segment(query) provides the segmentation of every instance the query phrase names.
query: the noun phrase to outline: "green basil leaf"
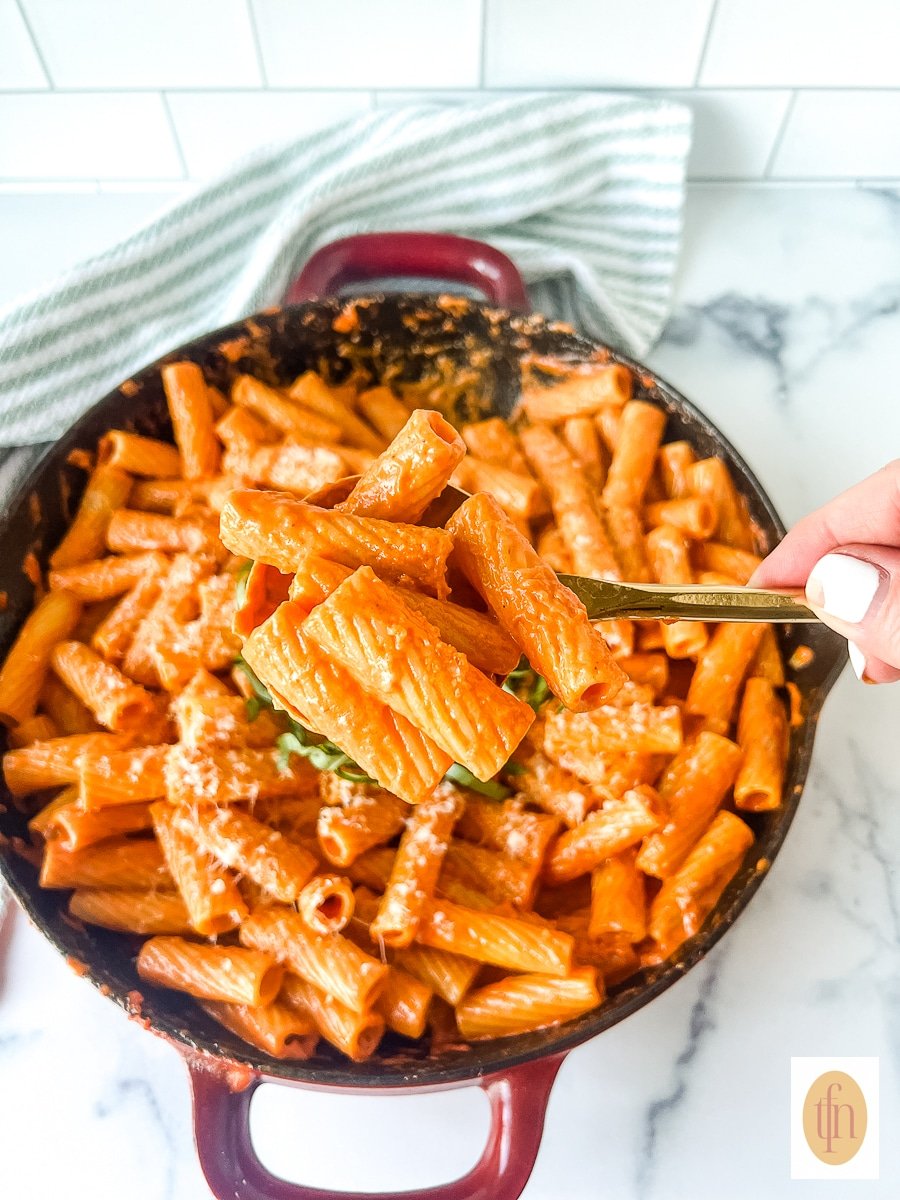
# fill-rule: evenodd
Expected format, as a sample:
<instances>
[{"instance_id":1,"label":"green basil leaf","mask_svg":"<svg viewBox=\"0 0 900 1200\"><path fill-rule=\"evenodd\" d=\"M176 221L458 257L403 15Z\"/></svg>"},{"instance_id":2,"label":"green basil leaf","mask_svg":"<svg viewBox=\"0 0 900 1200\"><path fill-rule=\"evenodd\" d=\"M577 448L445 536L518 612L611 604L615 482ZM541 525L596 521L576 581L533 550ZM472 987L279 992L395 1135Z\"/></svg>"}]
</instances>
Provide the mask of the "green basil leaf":
<instances>
[{"instance_id":1,"label":"green basil leaf","mask_svg":"<svg viewBox=\"0 0 900 1200\"><path fill-rule=\"evenodd\" d=\"M506 691L527 703L537 712L551 695L550 689L545 679L532 669L523 657L518 667L507 676L502 686Z\"/></svg>"},{"instance_id":2,"label":"green basil leaf","mask_svg":"<svg viewBox=\"0 0 900 1200\"><path fill-rule=\"evenodd\" d=\"M274 709L274 704L266 687L258 678L244 658L239 655L235 661L234 666L245 675L250 685L252 693L250 697L245 698L245 705L248 718L251 722L256 719L263 708Z\"/></svg>"},{"instance_id":3,"label":"green basil leaf","mask_svg":"<svg viewBox=\"0 0 900 1200\"><path fill-rule=\"evenodd\" d=\"M513 794L511 789L500 783L493 780L486 782L480 780L476 777L466 768L458 763L454 763L446 773L445 780L496 800L502 800Z\"/></svg>"},{"instance_id":4,"label":"green basil leaf","mask_svg":"<svg viewBox=\"0 0 900 1200\"><path fill-rule=\"evenodd\" d=\"M247 583L250 572L254 564L253 560L247 560L238 569L235 573L236 586L235 595L236 603L237 607L241 607L244 603L246 599Z\"/></svg>"}]
</instances>

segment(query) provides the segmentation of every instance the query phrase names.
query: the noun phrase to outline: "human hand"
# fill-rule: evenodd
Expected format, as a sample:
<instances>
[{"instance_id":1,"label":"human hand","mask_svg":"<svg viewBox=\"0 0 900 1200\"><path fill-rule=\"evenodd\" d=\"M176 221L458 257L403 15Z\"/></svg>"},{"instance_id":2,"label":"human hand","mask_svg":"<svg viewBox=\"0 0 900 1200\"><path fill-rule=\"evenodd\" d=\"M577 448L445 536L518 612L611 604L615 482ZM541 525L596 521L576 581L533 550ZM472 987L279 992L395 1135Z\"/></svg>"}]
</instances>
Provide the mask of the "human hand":
<instances>
[{"instance_id":1,"label":"human hand","mask_svg":"<svg viewBox=\"0 0 900 1200\"><path fill-rule=\"evenodd\" d=\"M857 676L867 682L891 682L900 679L900 458L802 519L758 568L749 582L753 587L805 587L807 600L822 621L848 639L850 659Z\"/></svg>"}]
</instances>

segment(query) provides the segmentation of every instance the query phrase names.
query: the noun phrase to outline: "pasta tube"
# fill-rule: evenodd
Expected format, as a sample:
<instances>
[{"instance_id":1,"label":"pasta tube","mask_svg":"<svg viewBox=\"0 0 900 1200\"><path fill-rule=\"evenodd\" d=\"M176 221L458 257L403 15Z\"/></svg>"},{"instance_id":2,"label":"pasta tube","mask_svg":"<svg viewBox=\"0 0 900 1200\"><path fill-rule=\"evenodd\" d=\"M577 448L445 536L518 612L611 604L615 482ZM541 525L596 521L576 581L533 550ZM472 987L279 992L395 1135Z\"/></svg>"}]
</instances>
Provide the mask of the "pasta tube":
<instances>
[{"instance_id":1,"label":"pasta tube","mask_svg":"<svg viewBox=\"0 0 900 1200\"><path fill-rule=\"evenodd\" d=\"M654 576L657 582L668 584L689 584L693 582L693 575L684 534L672 525L663 524L652 530L647 538L647 547ZM663 643L669 658L695 658L706 646L708 639L706 627L702 622L676 621L662 625Z\"/></svg>"},{"instance_id":2,"label":"pasta tube","mask_svg":"<svg viewBox=\"0 0 900 1200\"><path fill-rule=\"evenodd\" d=\"M546 426L536 426L522 430L521 443L529 462L543 484L549 496L555 520L572 561L573 569L579 574L599 578L622 579L620 567L586 475L561 441Z\"/></svg>"},{"instance_id":3,"label":"pasta tube","mask_svg":"<svg viewBox=\"0 0 900 1200\"><path fill-rule=\"evenodd\" d=\"M603 998L602 983L598 987L597 971L591 967L580 967L565 976L551 978L543 974L524 974L507 977L471 992L457 1005L456 1018L460 1033L465 1040L480 1040L517 1034L556 1025L572 1019L599 1006Z\"/></svg>"},{"instance_id":4,"label":"pasta tube","mask_svg":"<svg viewBox=\"0 0 900 1200\"><path fill-rule=\"evenodd\" d=\"M122 748L124 741L120 735L104 733L88 733L50 739L6 753L3 757L3 772L7 788L15 798L47 788L78 782L81 757L90 752L111 752Z\"/></svg>"},{"instance_id":5,"label":"pasta tube","mask_svg":"<svg viewBox=\"0 0 900 1200\"><path fill-rule=\"evenodd\" d=\"M202 851L206 851L221 863L252 880L278 901L290 904L298 900L304 887L316 868L316 860L305 848L289 841L280 833L240 809L206 804L176 807L171 820L174 828L185 833Z\"/></svg>"},{"instance_id":6,"label":"pasta tube","mask_svg":"<svg viewBox=\"0 0 900 1200\"><path fill-rule=\"evenodd\" d=\"M256 950L238 947L203 944L172 936L154 936L142 945L136 960L137 972L142 979L152 984L181 991L200 999L247 1005L253 1007L269 1005L280 989L284 973L283 967L267 955Z\"/></svg>"},{"instance_id":7,"label":"pasta tube","mask_svg":"<svg viewBox=\"0 0 900 1200\"><path fill-rule=\"evenodd\" d=\"M291 399L282 392L248 375L238 375L232 387L231 397L234 404L248 409L255 415L284 433L326 442L332 442L341 440L341 427L333 420L321 416L305 405Z\"/></svg>"},{"instance_id":8,"label":"pasta tube","mask_svg":"<svg viewBox=\"0 0 900 1200\"><path fill-rule=\"evenodd\" d=\"M591 812L580 825L563 833L551 848L544 867L544 878L550 885L558 885L591 871L602 862L636 844L659 828L660 822L658 798L652 788L643 786L629 791L619 800L610 801L602 808Z\"/></svg>"},{"instance_id":9,"label":"pasta tube","mask_svg":"<svg viewBox=\"0 0 900 1200\"><path fill-rule=\"evenodd\" d=\"M689 466L686 473L688 486L692 495L705 497L715 506L716 522L713 532L718 541L743 551L752 551L754 547L753 533L744 504L734 484L727 466L720 458L713 457L698 461Z\"/></svg>"},{"instance_id":10,"label":"pasta tube","mask_svg":"<svg viewBox=\"0 0 900 1200\"><path fill-rule=\"evenodd\" d=\"M42 687L39 698L39 706L47 713L58 729L60 736L97 732L100 728L89 711L82 703L59 679L55 674L49 673Z\"/></svg>"},{"instance_id":11,"label":"pasta tube","mask_svg":"<svg viewBox=\"0 0 900 1200\"><path fill-rule=\"evenodd\" d=\"M703 496L686 496L681 498L674 498L649 504L644 511L646 522L652 527L669 525L692 539L705 540L713 536L717 522L717 512L712 500Z\"/></svg>"},{"instance_id":12,"label":"pasta tube","mask_svg":"<svg viewBox=\"0 0 900 1200\"><path fill-rule=\"evenodd\" d=\"M693 449L687 441L677 441L668 443L660 447L658 454L659 471L665 493L669 499L679 499L690 495L691 491L688 469L696 460Z\"/></svg>"},{"instance_id":13,"label":"pasta tube","mask_svg":"<svg viewBox=\"0 0 900 1200\"><path fill-rule=\"evenodd\" d=\"M743 758L734 787L735 805L741 809L756 812L777 808L781 803L788 748L788 728L785 710L771 683L761 678L751 678L746 681L738 723L737 740L743 752Z\"/></svg>"},{"instance_id":14,"label":"pasta tube","mask_svg":"<svg viewBox=\"0 0 900 1200\"><path fill-rule=\"evenodd\" d=\"M189 804L203 801L228 804L294 796L301 790L307 777L308 765L293 759L286 765L282 764L280 753L274 748L259 749L210 747L205 749L178 744L168 748L164 770L167 798L174 804Z\"/></svg>"},{"instance_id":15,"label":"pasta tube","mask_svg":"<svg viewBox=\"0 0 900 1200\"><path fill-rule=\"evenodd\" d=\"M48 593L37 605L25 621L0 669L0 721L9 726L20 724L33 717L55 645L70 636L77 625L82 612L82 605L74 595L65 591Z\"/></svg>"},{"instance_id":16,"label":"pasta tube","mask_svg":"<svg viewBox=\"0 0 900 1200\"><path fill-rule=\"evenodd\" d=\"M539 752L533 752L523 760L524 772L517 779L517 784L523 797L549 814L560 819L566 826L573 827L583 821L588 812L601 803L603 797L574 774L549 759Z\"/></svg>"},{"instance_id":17,"label":"pasta tube","mask_svg":"<svg viewBox=\"0 0 900 1200\"><path fill-rule=\"evenodd\" d=\"M197 845L177 824L175 807L164 802L152 805L151 812L158 841L166 863L185 904L191 924L196 931L206 936L213 936L233 930L244 918L248 911L232 875L199 853Z\"/></svg>"},{"instance_id":18,"label":"pasta tube","mask_svg":"<svg viewBox=\"0 0 900 1200\"><path fill-rule=\"evenodd\" d=\"M456 834L471 841L484 845L529 865L542 862L548 846L559 830L559 820L553 816L527 810L520 799L511 799L500 802L488 799L471 792L466 792L464 809L455 827Z\"/></svg>"},{"instance_id":19,"label":"pasta tube","mask_svg":"<svg viewBox=\"0 0 900 1200\"><path fill-rule=\"evenodd\" d=\"M183 465L181 455L175 447L157 439L146 437L122 430L111 430L100 438L98 445L98 463L112 466L134 475L144 476L153 479L179 479L183 473Z\"/></svg>"},{"instance_id":20,"label":"pasta tube","mask_svg":"<svg viewBox=\"0 0 900 1200\"><path fill-rule=\"evenodd\" d=\"M607 406L622 407L632 394L633 382L631 371L623 364L611 363L600 365L591 365L572 371L566 378L549 386L530 386L523 392L522 407L531 420L557 423L573 416L592 414Z\"/></svg>"},{"instance_id":21,"label":"pasta tube","mask_svg":"<svg viewBox=\"0 0 900 1200\"><path fill-rule=\"evenodd\" d=\"M209 478L218 472L220 448L214 429L214 417L208 388L201 369L197 364L185 361L168 364L161 369L161 376L185 478L190 479Z\"/></svg>"},{"instance_id":22,"label":"pasta tube","mask_svg":"<svg viewBox=\"0 0 900 1200\"><path fill-rule=\"evenodd\" d=\"M503 765L535 719L528 705L492 684L452 647L441 640L435 627L406 606L400 593L381 582L369 568L362 567L309 615L303 628L372 695L384 699L393 710L420 729L454 760L462 763L480 779L489 780Z\"/></svg>"},{"instance_id":23,"label":"pasta tube","mask_svg":"<svg viewBox=\"0 0 900 1200\"><path fill-rule=\"evenodd\" d=\"M61 889L76 888L101 888L140 892L153 889L172 890L172 880L157 844L151 840L119 838L75 851L66 850L59 840L50 840L45 845L40 876L40 887Z\"/></svg>"},{"instance_id":24,"label":"pasta tube","mask_svg":"<svg viewBox=\"0 0 900 1200\"><path fill-rule=\"evenodd\" d=\"M297 378L287 390L287 395L318 415L334 422L340 428L340 441L378 453L383 449L383 439L345 403L334 390L328 387L322 378L313 371L307 371Z\"/></svg>"},{"instance_id":25,"label":"pasta tube","mask_svg":"<svg viewBox=\"0 0 900 1200\"><path fill-rule=\"evenodd\" d=\"M588 933L590 937L599 937L609 933L626 935L634 942L640 942L647 934L647 907L644 877L636 865L636 849L632 848L601 863L593 869L591 876L591 900Z\"/></svg>"},{"instance_id":26,"label":"pasta tube","mask_svg":"<svg viewBox=\"0 0 900 1200\"><path fill-rule=\"evenodd\" d=\"M76 800L59 808L53 815L52 829L66 849L77 850L111 838L144 831L153 827L148 803L126 805L98 812L85 812Z\"/></svg>"},{"instance_id":27,"label":"pasta tube","mask_svg":"<svg viewBox=\"0 0 900 1200\"><path fill-rule=\"evenodd\" d=\"M123 933L146 935L177 935L190 934L192 930L183 901L178 894L155 891L122 891L115 888L76 888L69 901L69 912L71 916L86 923Z\"/></svg>"},{"instance_id":28,"label":"pasta tube","mask_svg":"<svg viewBox=\"0 0 900 1200\"><path fill-rule=\"evenodd\" d=\"M384 1033L385 1023L383 1016L371 1009L354 1010L291 971L287 971L285 976L280 999L294 1011L311 1021L321 1036L353 1061L364 1061L373 1054Z\"/></svg>"},{"instance_id":29,"label":"pasta tube","mask_svg":"<svg viewBox=\"0 0 900 1200\"><path fill-rule=\"evenodd\" d=\"M52 652L51 664L57 675L86 705L100 724L114 731L134 731L145 725L157 715L157 707L153 697L145 688L129 679L112 664L105 661L86 645L74 640L58 643Z\"/></svg>"},{"instance_id":30,"label":"pasta tube","mask_svg":"<svg viewBox=\"0 0 900 1200\"><path fill-rule=\"evenodd\" d=\"M543 489L530 473L516 473L506 466L487 462L470 455L461 461L454 474L454 483L468 492L489 492L513 520L526 522L549 512L549 506Z\"/></svg>"},{"instance_id":31,"label":"pasta tube","mask_svg":"<svg viewBox=\"0 0 900 1200\"><path fill-rule=\"evenodd\" d=\"M50 572L48 578L49 587L53 591L65 590L84 602L96 602L112 598L130 590L146 577L161 574L168 566L168 561L161 552L153 551L146 553L105 558Z\"/></svg>"},{"instance_id":32,"label":"pasta tube","mask_svg":"<svg viewBox=\"0 0 900 1200\"><path fill-rule=\"evenodd\" d=\"M588 710L615 694L624 679L605 642L589 623L584 606L561 584L492 498L481 493L464 502L448 524L460 567L494 611L500 623L523 650L533 668L546 678L552 692L573 710Z\"/></svg>"},{"instance_id":33,"label":"pasta tube","mask_svg":"<svg viewBox=\"0 0 900 1200\"><path fill-rule=\"evenodd\" d=\"M417 940L425 945L516 971L530 971L557 976L569 974L573 944L570 936L543 925L466 908L448 901L432 901L427 904L417 934ZM402 963L406 969L411 969L405 958Z\"/></svg>"},{"instance_id":34,"label":"pasta tube","mask_svg":"<svg viewBox=\"0 0 900 1200\"><path fill-rule=\"evenodd\" d=\"M368 850L390 841L402 829L409 807L404 800L383 789L340 781L333 775L324 786L340 788L340 803L326 803L319 812L316 829L319 842L328 861L339 866L348 866Z\"/></svg>"},{"instance_id":35,"label":"pasta tube","mask_svg":"<svg viewBox=\"0 0 900 1200\"><path fill-rule=\"evenodd\" d=\"M649 930L663 957L668 957L682 941L698 932L706 918L715 906L725 888L737 872L746 853L754 841L752 831L740 818L726 810L718 813L707 830L675 874L664 882L650 908Z\"/></svg>"},{"instance_id":36,"label":"pasta tube","mask_svg":"<svg viewBox=\"0 0 900 1200\"><path fill-rule=\"evenodd\" d=\"M374 940L393 948L407 947L414 939L426 903L433 895L455 822L462 806L461 797L450 787L437 788L432 796L421 801L406 818L406 826L393 862L391 874L370 929L370 935Z\"/></svg>"},{"instance_id":37,"label":"pasta tube","mask_svg":"<svg viewBox=\"0 0 900 1200\"><path fill-rule=\"evenodd\" d=\"M288 602L250 636L244 646L244 657L282 705L300 713L301 722L333 741L369 775L400 797L414 803L429 795L452 763L449 755L443 752L415 726L364 691L351 674L332 660L301 628L304 612Z\"/></svg>"},{"instance_id":38,"label":"pasta tube","mask_svg":"<svg viewBox=\"0 0 900 1200\"><path fill-rule=\"evenodd\" d=\"M549 756L577 774L590 779L596 769L602 769L604 756L627 753L658 754L674 754L680 749L683 741L681 712L677 705L656 706L649 702L636 701L624 708L615 704L603 705L588 713L551 712L545 720L544 750Z\"/></svg>"},{"instance_id":39,"label":"pasta tube","mask_svg":"<svg viewBox=\"0 0 900 1200\"><path fill-rule=\"evenodd\" d=\"M596 425L589 415L569 417L562 425L562 438L590 484L597 489L602 489L605 482L608 465L605 451L600 442Z\"/></svg>"},{"instance_id":40,"label":"pasta tube","mask_svg":"<svg viewBox=\"0 0 900 1200\"><path fill-rule=\"evenodd\" d=\"M528 475L529 468L515 436L506 422L497 416L477 422L464 425L460 432L469 452L478 459L491 464L504 467L519 475Z\"/></svg>"},{"instance_id":41,"label":"pasta tube","mask_svg":"<svg viewBox=\"0 0 900 1200\"><path fill-rule=\"evenodd\" d=\"M636 507L640 505L655 465L656 457L666 423L666 414L662 409L642 401L631 401L624 406L617 440L603 493L605 504Z\"/></svg>"},{"instance_id":42,"label":"pasta tube","mask_svg":"<svg viewBox=\"0 0 900 1200\"><path fill-rule=\"evenodd\" d=\"M120 600L97 627L91 638L91 647L109 661L118 665L125 660L136 635L146 616L153 608L159 598L164 575L146 575Z\"/></svg>"},{"instance_id":43,"label":"pasta tube","mask_svg":"<svg viewBox=\"0 0 900 1200\"><path fill-rule=\"evenodd\" d=\"M396 953L394 962L427 986L438 996L450 1004L456 1005L469 989L480 970L480 963L471 958L415 943L406 949Z\"/></svg>"},{"instance_id":44,"label":"pasta tube","mask_svg":"<svg viewBox=\"0 0 900 1200\"><path fill-rule=\"evenodd\" d=\"M50 568L57 570L98 558L104 549L108 526L114 514L126 503L132 484L131 476L116 467L101 464L93 472L88 480L76 515L62 541L50 557Z\"/></svg>"},{"instance_id":45,"label":"pasta tube","mask_svg":"<svg viewBox=\"0 0 900 1200\"><path fill-rule=\"evenodd\" d=\"M388 1027L405 1037L418 1038L424 1034L433 993L432 989L415 977L393 964L388 972L384 989L374 1005L383 1016Z\"/></svg>"},{"instance_id":46,"label":"pasta tube","mask_svg":"<svg viewBox=\"0 0 900 1200\"><path fill-rule=\"evenodd\" d=\"M160 745L111 750L88 750L80 759L78 766L78 797L80 806L88 813L114 806L129 806L136 802L163 798L166 793L164 769L168 746Z\"/></svg>"},{"instance_id":47,"label":"pasta tube","mask_svg":"<svg viewBox=\"0 0 900 1200\"><path fill-rule=\"evenodd\" d=\"M355 902L352 887L345 877L334 874L316 874L302 889L297 899L297 909L307 926L315 933L322 935L340 932L349 922L353 914Z\"/></svg>"},{"instance_id":48,"label":"pasta tube","mask_svg":"<svg viewBox=\"0 0 900 1200\"><path fill-rule=\"evenodd\" d=\"M485 847L454 840L449 845L437 889L448 898L475 908L492 908L506 901L523 909L531 905L541 863L537 861L531 864Z\"/></svg>"},{"instance_id":49,"label":"pasta tube","mask_svg":"<svg viewBox=\"0 0 900 1200\"><path fill-rule=\"evenodd\" d=\"M317 508L279 493L233 491L221 513L221 538L225 545L235 553L270 564L285 572L293 573L308 554L316 554L354 569L364 563L373 566L386 578L397 581L410 579L425 590L444 599L448 593L445 577L446 562L452 547L451 537L443 530L425 528Z\"/></svg>"},{"instance_id":50,"label":"pasta tube","mask_svg":"<svg viewBox=\"0 0 900 1200\"><path fill-rule=\"evenodd\" d=\"M420 409L415 411L389 447L363 473L348 498L336 506L342 511L356 516L411 523L418 521L428 506L442 491L465 454L465 445L456 430L437 412Z\"/></svg>"},{"instance_id":51,"label":"pasta tube","mask_svg":"<svg viewBox=\"0 0 900 1200\"><path fill-rule=\"evenodd\" d=\"M364 391L358 396L356 408L376 430L388 441L393 440L405 425L410 415L409 409L395 397L387 386L378 386Z\"/></svg>"},{"instance_id":52,"label":"pasta tube","mask_svg":"<svg viewBox=\"0 0 900 1200\"><path fill-rule=\"evenodd\" d=\"M263 1007L206 1000L201 1002L201 1007L217 1022L244 1041L279 1059L306 1060L314 1054L318 1040L318 1032L311 1020L284 1004L273 1002Z\"/></svg>"},{"instance_id":53,"label":"pasta tube","mask_svg":"<svg viewBox=\"0 0 900 1200\"><path fill-rule=\"evenodd\" d=\"M730 724L741 685L760 644L766 627L760 624L724 623L718 626L712 638L701 654L692 677L686 700L686 711L691 714L714 719L726 730Z\"/></svg>"},{"instance_id":54,"label":"pasta tube","mask_svg":"<svg viewBox=\"0 0 900 1200\"><path fill-rule=\"evenodd\" d=\"M367 954L341 934L318 935L309 930L301 916L289 908L274 905L255 909L240 927L239 936L242 944L264 951L285 964L297 975L356 1012L363 1012L370 1007L384 986L387 967Z\"/></svg>"},{"instance_id":55,"label":"pasta tube","mask_svg":"<svg viewBox=\"0 0 900 1200\"><path fill-rule=\"evenodd\" d=\"M659 794L668 813L663 826L646 839L637 858L637 865L642 872L664 879L674 872L707 826L734 783L741 760L741 749L728 739L704 730L670 762L659 782Z\"/></svg>"}]
</instances>

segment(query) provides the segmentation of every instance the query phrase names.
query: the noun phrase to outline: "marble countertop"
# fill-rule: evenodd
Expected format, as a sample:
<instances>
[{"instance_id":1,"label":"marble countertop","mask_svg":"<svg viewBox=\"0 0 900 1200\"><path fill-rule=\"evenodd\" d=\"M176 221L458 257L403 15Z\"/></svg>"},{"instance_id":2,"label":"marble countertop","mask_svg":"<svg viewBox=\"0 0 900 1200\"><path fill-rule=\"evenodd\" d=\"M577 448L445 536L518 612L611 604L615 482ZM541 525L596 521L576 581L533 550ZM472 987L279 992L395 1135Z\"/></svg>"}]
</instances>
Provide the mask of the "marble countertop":
<instances>
[{"instance_id":1,"label":"marble countertop","mask_svg":"<svg viewBox=\"0 0 900 1200\"><path fill-rule=\"evenodd\" d=\"M751 1200L839 1194L833 1184L795 1183L789 1179L789 1083L791 1056L878 1056L881 1068L881 1181L856 1185L867 1198L896 1196L900 1177L900 1143L888 1135L900 1118L900 787L897 768L900 690L861 686L847 671L825 706L808 786L788 840L757 897L717 948L679 984L631 1018L568 1056L550 1099L545 1136L525 1200ZM741 449L788 522L897 454L900 441L900 203L897 192L847 187L777 188L712 185L691 188L674 316L649 363L699 404ZM186 1073L177 1052L145 1033L70 971L18 912L0 934L0 1148L3 1152L2 1193L14 1199L203 1200L209 1195L193 1153ZM318 1186L399 1190L447 1180L465 1171L478 1156L487 1128L487 1106L476 1088L414 1098L341 1098L265 1086L254 1098L252 1121L257 1149L272 1170ZM0 258L5 267L4 293L38 281L40 274L115 235L160 200L160 196L2 196L0 200ZM75 244L57 226L73 208L84 215ZM26 263L22 238L41 243L36 263Z\"/></svg>"}]
</instances>

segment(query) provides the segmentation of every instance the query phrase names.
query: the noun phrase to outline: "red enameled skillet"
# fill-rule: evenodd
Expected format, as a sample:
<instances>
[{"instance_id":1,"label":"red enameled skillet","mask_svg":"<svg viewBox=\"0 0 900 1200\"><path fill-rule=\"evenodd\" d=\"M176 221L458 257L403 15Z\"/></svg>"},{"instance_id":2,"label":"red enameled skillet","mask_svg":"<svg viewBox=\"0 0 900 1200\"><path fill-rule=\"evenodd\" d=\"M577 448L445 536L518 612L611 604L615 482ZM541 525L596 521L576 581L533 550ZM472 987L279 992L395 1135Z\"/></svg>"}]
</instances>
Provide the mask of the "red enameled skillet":
<instances>
[{"instance_id":1,"label":"red enameled skillet","mask_svg":"<svg viewBox=\"0 0 900 1200\"><path fill-rule=\"evenodd\" d=\"M387 374L413 380L425 372L475 370L479 386L460 393L453 416L508 415L516 399L521 355L532 353L578 362L605 354L634 368L640 395L664 407L669 417L666 438L688 438L700 454L724 456L769 548L784 534L776 512L746 464L713 425L673 388L640 365L538 315L529 315L526 289L513 263L488 245L446 235L393 233L346 238L315 253L288 292L285 308L257 315L179 348L106 396L45 453L11 503L0 527L0 587L10 598L0 621L0 652L4 655L31 606L33 589L21 566L31 550L42 564L61 537L83 484L83 473L66 462L74 447L93 449L100 434L115 426L172 439L159 373L163 362L191 358L225 388L236 371L247 370L275 382L289 381L308 368L323 370L337 381L362 364L376 382ZM253 1050L216 1025L187 999L138 983L130 939L95 928L78 929L65 919L66 893L39 889L34 868L13 850L14 839L26 836L25 819L2 794L0 870L24 909L60 953L83 965L92 983L183 1052L192 1081L197 1152L211 1189L219 1200L328 1200L334 1192L292 1184L268 1174L255 1155L247 1127L251 1095L263 1079L308 1088L361 1093L434 1091L476 1082L489 1096L492 1125L483 1155L469 1175L445 1185L404 1193L406 1200L514 1200L524 1188L538 1151L547 1101L556 1074L567 1052L627 1017L665 990L703 957L746 907L787 834L807 774L819 710L845 659L841 641L822 625L779 630L788 655L798 636L815 651L813 664L791 676L802 694L805 722L792 732L785 805L778 811L749 817L758 839L707 925L669 961L618 985L601 1008L561 1027L446 1050L434 1058L398 1036L388 1037L372 1060L353 1064L326 1047L308 1062L283 1062ZM360 307L357 330L334 332L342 288L400 276L478 288L488 302L419 293L379 294Z\"/></svg>"}]
</instances>

